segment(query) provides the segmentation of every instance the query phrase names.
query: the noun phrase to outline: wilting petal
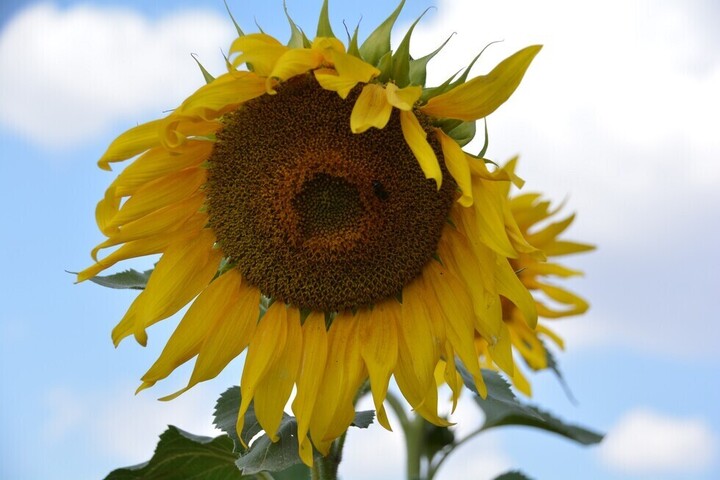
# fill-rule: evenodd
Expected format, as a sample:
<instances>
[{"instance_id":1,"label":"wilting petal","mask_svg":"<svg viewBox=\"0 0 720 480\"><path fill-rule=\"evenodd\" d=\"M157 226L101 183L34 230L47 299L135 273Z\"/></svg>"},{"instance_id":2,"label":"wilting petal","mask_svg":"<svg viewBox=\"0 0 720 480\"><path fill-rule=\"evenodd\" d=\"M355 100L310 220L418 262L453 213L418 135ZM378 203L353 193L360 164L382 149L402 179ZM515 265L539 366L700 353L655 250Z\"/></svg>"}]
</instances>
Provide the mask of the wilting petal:
<instances>
[{"instance_id":1,"label":"wilting petal","mask_svg":"<svg viewBox=\"0 0 720 480\"><path fill-rule=\"evenodd\" d=\"M392 83L388 83L385 88L386 97L388 102L394 107L404 111L411 111L416 102L418 101L422 93L422 86L409 86L401 89Z\"/></svg>"},{"instance_id":2,"label":"wilting petal","mask_svg":"<svg viewBox=\"0 0 720 480\"><path fill-rule=\"evenodd\" d=\"M401 126L404 138L417 160L426 178L435 180L438 191L442 183L442 175L436 155L430 146L426 138L426 133L412 111L400 111Z\"/></svg>"},{"instance_id":3,"label":"wilting petal","mask_svg":"<svg viewBox=\"0 0 720 480\"><path fill-rule=\"evenodd\" d=\"M440 129L436 129L437 136L440 141L445 164L457 184L463 195L458 199L458 203L464 207L470 207L473 203L473 195L470 171L465 153L457 143Z\"/></svg>"},{"instance_id":4,"label":"wilting petal","mask_svg":"<svg viewBox=\"0 0 720 480\"><path fill-rule=\"evenodd\" d=\"M362 133L372 127L383 129L389 121L392 110L392 106L388 103L386 93L381 85L371 83L364 86L354 105L350 119L351 131L354 133Z\"/></svg>"}]
</instances>

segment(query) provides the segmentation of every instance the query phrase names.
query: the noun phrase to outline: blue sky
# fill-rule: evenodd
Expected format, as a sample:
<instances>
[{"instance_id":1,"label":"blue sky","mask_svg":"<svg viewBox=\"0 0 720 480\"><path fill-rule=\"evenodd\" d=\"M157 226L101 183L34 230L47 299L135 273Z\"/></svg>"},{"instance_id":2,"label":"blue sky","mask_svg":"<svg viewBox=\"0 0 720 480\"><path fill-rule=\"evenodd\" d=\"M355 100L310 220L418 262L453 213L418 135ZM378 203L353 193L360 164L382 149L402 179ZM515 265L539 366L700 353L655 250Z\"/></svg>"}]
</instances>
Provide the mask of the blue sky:
<instances>
[{"instance_id":1,"label":"blue sky","mask_svg":"<svg viewBox=\"0 0 720 480\"><path fill-rule=\"evenodd\" d=\"M719 479L720 475L720 351L716 346L720 330L713 307L720 290L720 189L720 145L716 113L720 108L720 36L713 23L720 11L712 0L574 2L518 0L409 0L396 31L396 44L411 21L428 6L435 5L416 30L411 52L422 56L455 31L449 47L431 63L430 82L439 83L466 64L489 41L504 40L486 53L473 72L481 75L503 57L532 42L545 45L515 96L488 120L491 136L489 156L501 162L519 152L527 190L540 190L579 215L568 237L598 244L598 251L566 262L587 272L571 286L592 301L589 314L557 325L567 341L567 351L559 354L563 371L579 403L573 406L550 373L534 376L534 401L566 418L609 432L602 447L585 449L555 437L519 428L490 433L461 449L444 467L440 478L488 478L514 466L539 479ZM172 320L154 326L145 350L127 341L114 350L108 333L134 297L128 292L106 290L91 284L74 285L65 270L78 270L90 264L89 249L102 238L94 223L94 206L113 176L94 166L109 141L128 127L163 115L203 82L190 54L195 52L210 71L220 72L233 32L221 1L189 1L3 2L0 11L0 199L4 208L0 324L0 477L10 479L96 479L116 467L141 462L151 453L156 437L168 422L199 434L211 434L211 412L216 396L239 379L241 364L234 361L219 378L198 387L168 404L154 400L184 385L186 368L151 390L132 396L139 377L156 357L172 329ZM401 436L373 428L351 436L341 474L347 479L401 477ZM280 0L256 3L229 1L239 23L252 32L256 20L264 30L285 40L288 34ZM366 1L362 7L337 0L330 7L336 33L362 18L361 34L366 34L394 7L378 0ZM296 22L313 33L319 6L290 0L287 5ZM456 418L461 428L479 417L470 405L461 405ZM131 264L147 268L151 261Z\"/></svg>"}]
</instances>

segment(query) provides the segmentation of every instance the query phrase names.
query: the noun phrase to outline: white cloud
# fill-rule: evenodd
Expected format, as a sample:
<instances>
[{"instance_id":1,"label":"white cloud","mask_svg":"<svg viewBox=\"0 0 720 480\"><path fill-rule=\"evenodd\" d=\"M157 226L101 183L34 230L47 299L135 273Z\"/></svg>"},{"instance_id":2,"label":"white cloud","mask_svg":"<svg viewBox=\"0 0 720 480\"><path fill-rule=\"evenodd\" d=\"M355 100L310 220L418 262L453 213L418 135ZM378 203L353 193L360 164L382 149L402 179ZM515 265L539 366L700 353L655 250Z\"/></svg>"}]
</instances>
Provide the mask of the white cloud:
<instances>
[{"instance_id":1,"label":"white cloud","mask_svg":"<svg viewBox=\"0 0 720 480\"><path fill-rule=\"evenodd\" d=\"M76 432L82 432L97 453L108 457L121 464L135 464L148 460L154 450L159 436L170 424L197 435L215 436L221 433L212 426L212 411L217 397L202 389L194 389L169 402L160 402L151 394L134 395L134 385L124 384L105 391L79 392L64 388L51 390L46 399L50 415L47 426L43 430L46 436L45 441L51 444L58 444Z\"/></svg>"},{"instance_id":2,"label":"white cloud","mask_svg":"<svg viewBox=\"0 0 720 480\"><path fill-rule=\"evenodd\" d=\"M601 461L610 468L623 472L639 474L653 474L679 472L700 472L706 470L715 462L718 448L718 439L703 420L696 418L688 418L670 417L648 409L638 409L628 413L609 431L598 452Z\"/></svg>"},{"instance_id":3,"label":"white cloud","mask_svg":"<svg viewBox=\"0 0 720 480\"><path fill-rule=\"evenodd\" d=\"M203 83L201 73L189 54L196 53L209 71L220 72L225 68L220 50L228 47L233 35L232 23L227 18L201 11L187 11L151 21L130 10L118 8L103 8L80 5L67 9L48 4L36 4L19 13L5 27L0 38L0 124L40 145L53 147L77 145L102 132L115 122L122 121L132 125L161 115L163 111L174 108L189 94Z\"/></svg>"},{"instance_id":4,"label":"white cloud","mask_svg":"<svg viewBox=\"0 0 720 480\"><path fill-rule=\"evenodd\" d=\"M429 80L436 85L467 64L482 47L493 40L505 40L489 48L477 63L472 75L485 73L506 56L529 44L545 44L512 99L489 117L490 157L500 162L520 153L519 173L527 180L526 191L541 191L557 202L569 196L568 209L579 214L567 238L595 243L600 247L588 264L605 267L603 272L587 268L587 277L595 283L595 293L585 280L575 290L588 297L593 306L587 318L562 323L582 340L598 345L625 343L633 349L689 358L719 355L712 339L720 335L720 325L707 322L701 299L712 296L717 274L713 269L719 261L715 244L720 241L720 225L717 207L720 203L720 136L716 132L720 77L720 36L707 20L717 17L717 7L705 2L635 0L631 2L612 1L590 4L568 0L535 1L531 0L445 0L416 27L412 49L416 57L433 50L452 32L458 32L443 51L430 63ZM696 335L678 335L677 318L682 318L684 332L705 332L701 339ZM479 150L477 142L468 148Z\"/></svg>"},{"instance_id":5,"label":"white cloud","mask_svg":"<svg viewBox=\"0 0 720 480\"><path fill-rule=\"evenodd\" d=\"M413 48L417 56L429 52L452 31L458 32L449 45L432 61L429 77L435 84L464 66L488 41L505 40L489 48L476 66L473 74L485 73L502 58L527 45L541 42L544 46L514 97L489 118L491 155L500 162L520 152L520 173L529 180L527 188L545 190L559 199L570 193L573 207L579 210L578 230L603 244L622 244L625 248L650 247L647 236L666 231L667 218L678 218L714 199L720 204L720 195L715 187L720 179L720 137L714 132L720 101L715 89L720 80L720 63L712 51L717 49L717 35L710 39L699 23L704 13L684 2L614 1L591 5L565 0L544 2L455 0L441 2L437 12L417 27Z\"/></svg>"}]
</instances>

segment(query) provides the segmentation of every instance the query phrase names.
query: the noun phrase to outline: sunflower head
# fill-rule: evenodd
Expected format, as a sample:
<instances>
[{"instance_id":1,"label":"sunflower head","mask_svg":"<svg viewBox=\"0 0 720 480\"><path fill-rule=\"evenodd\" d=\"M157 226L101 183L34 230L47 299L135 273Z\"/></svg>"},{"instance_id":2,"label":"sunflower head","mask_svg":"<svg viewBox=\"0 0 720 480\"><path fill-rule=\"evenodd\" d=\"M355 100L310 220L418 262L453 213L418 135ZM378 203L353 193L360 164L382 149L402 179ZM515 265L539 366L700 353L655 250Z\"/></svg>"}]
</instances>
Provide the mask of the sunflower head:
<instances>
[{"instance_id":1,"label":"sunflower head","mask_svg":"<svg viewBox=\"0 0 720 480\"><path fill-rule=\"evenodd\" d=\"M461 149L475 134L475 121L492 113L514 93L540 46L530 46L508 57L485 75L469 78L469 69L436 87L425 86L427 64L441 49L416 59L408 53L414 23L396 51L390 50L390 34L404 2L360 45L356 29L346 46L334 36L324 2L315 38L311 40L289 19L292 35L287 45L264 33L243 34L231 44L227 71L201 87L164 118L139 125L118 136L98 162L109 171L111 163L134 159L111 184L96 209L97 225L107 238L91 252L96 263L78 274L79 281L87 279L125 259L155 254L162 255L144 289L112 332L115 343L131 335L145 345L148 327L190 305L157 361L142 378L141 389L152 386L188 360L197 358L188 387L214 377L234 358L246 350L238 430L252 400L261 426L274 439L284 406L294 389L300 453L305 463L312 463L312 446L325 455L331 442L349 426L354 414L353 400L359 387L369 379L380 423L389 428L383 404L391 376L412 407L432 423L448 424L437 415L436 365L458 357L471 372L479 392L485 392L474 337L483 338L493 364L513 376L511 335L503 319L504 303L517 308L518 316L530 329L536 327L536 304L511 262L543 255L524 238L506 194L511 182L522 183L509 168L488 169L481 155L472 155ZM445 362L444 375L458 397L459 389L454 361ZM115 248L100 258L97 253Z\"/></svg>"}]
</instances>

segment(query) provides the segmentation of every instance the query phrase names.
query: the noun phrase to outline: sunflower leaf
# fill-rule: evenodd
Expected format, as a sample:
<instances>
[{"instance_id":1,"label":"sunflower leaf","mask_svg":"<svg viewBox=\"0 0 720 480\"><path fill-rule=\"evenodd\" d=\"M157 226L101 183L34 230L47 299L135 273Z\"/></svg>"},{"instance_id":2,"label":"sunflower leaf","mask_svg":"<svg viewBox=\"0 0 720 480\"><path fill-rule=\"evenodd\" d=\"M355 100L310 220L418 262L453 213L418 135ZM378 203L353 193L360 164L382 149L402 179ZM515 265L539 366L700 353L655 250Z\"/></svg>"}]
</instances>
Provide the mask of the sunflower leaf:
<instances>
[{"instance_id":1,"label":"sunflower leaf","mask_svg":"<svg viewBox=\"0 0 720 480\"><path fill-rule=\"evenodd\" d=\"M493 480L533 480L521 472L516 470L512 470L514 471L509 471L502 474Z\"/></svg>"},{"instance_id":2,"label":"sunflower leaf","mask_svg":"<svg viewBox=\"0 0 720 480\"><path fill-rule=\"evenodd\" d=\"M234 452L243 452L246 450L238 433L236 428L241 397L240 387L235 386L228 389L220 395L216 403L214 414L214 425L228 435L234 441ZM254 406L252 402L245 415L245 420L243 430L241 433L242 440L247 444L259 433L262 431L254 411ZM287 414L283 416L290 418Z\"/></svg>"},{"instance_id":3,"label":"sunflower leaf","mask_svg":"<svg viewBox=\"0 0 720 480\"><path fill-rule=\"evenodd\" d=\"M375 414L374 410L368 410L362 411L357 412L353 421L351 425L360 428L364 429L369 427L369 425L373 423Z\"/></svg>"},{"instance_id":4,"label":"sunflower leaf","mask_svg":"<svg viewBox=\"0 0 720 480\"><path fill-rule=\"evenodd\" d=\"M235 462L237 458L232 449L232 441L225 434L214 438L193 435L173 426L169 426L167 430L161 435L153 456L148 462L138 465L114 470L104 480L182 480L190 478L201 478L205 480L229 480L245 478L237 468Z\"/></svg>"},{"instance_id":5,"label":"sunflower leaf","mask_svg":"<svg viewBox=\"0 0 720 480\"><path fill-rule=\"evenodd\" d=\"M361 56L366 62L383 70L379 65L382 58L391 51L391 32L396 21L405 3L405 0L401 0L400 4L396 8L387 19L380 24L366 39L360 47L360 52Z\"/></svg>"},{"instance_id":6,"label":"sunflower leaf","mask_svg":"<svg viewBox=\"0 0 720 480\"><path fill-rule=\"evenodd\" d=\"M128 269L128 270L114 274L105 276L96 276L89 279L91 281L99 285L110 288L121 289L130 289L143 290L145 287L153 270L151 269L144 272L140 272L133 269Z\"/></svg>"},{"instance_id":7,"label":"sunflower leaf","mask_svg":"<svg viewBox=\"0 0 720 480\"><path fill-rule=\"evenodd\" d=\"M275 472L282 471L301 463L298 449L297 430L297 423L294 417L284 415L277 433L278 441L273 443L268 435L263 434L254 441L246 453L236 461L236 465L246 476L264 471Z\"/></svg>"},{"instance_id":8,"label":"sunflower leaf","mask_svg":"<svg viewBox=\"0 0 720 480\"><path fill-rule=\"evenodd\" d=\"M580 426L566 423L549 413L519 401L512 392L508 383L495 371L483 370L482 374L488 391L487 398L483 399L478 395L472 376L462 364L458 363L457 368L463 379L465 385L476 394L475 401L485 414L485 422L481 430L485 430L504 425L523 425L555 433L581 444L588 445L599 443L604 436Z\"/></svg>"}]
</instances>

